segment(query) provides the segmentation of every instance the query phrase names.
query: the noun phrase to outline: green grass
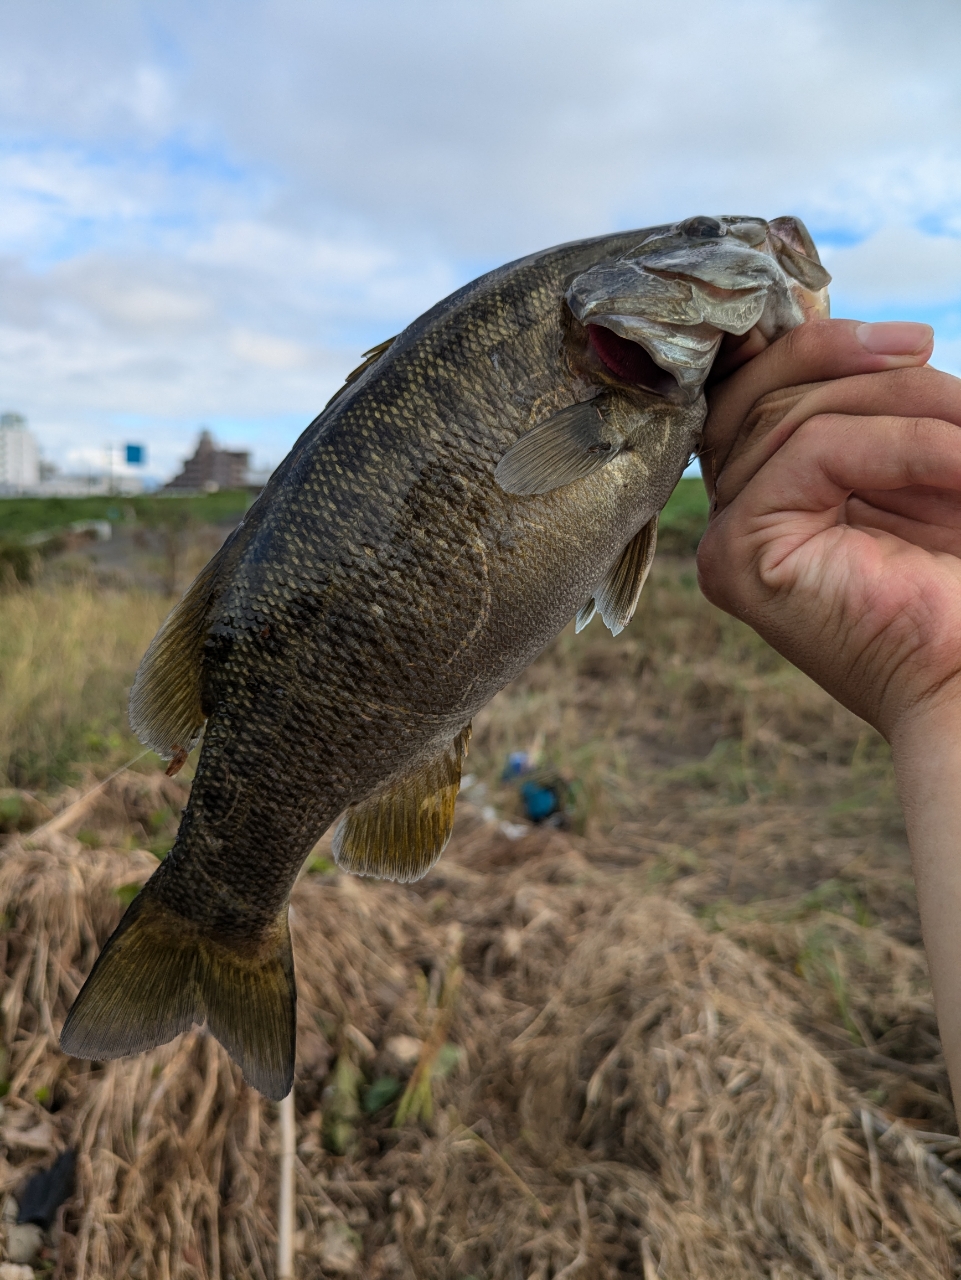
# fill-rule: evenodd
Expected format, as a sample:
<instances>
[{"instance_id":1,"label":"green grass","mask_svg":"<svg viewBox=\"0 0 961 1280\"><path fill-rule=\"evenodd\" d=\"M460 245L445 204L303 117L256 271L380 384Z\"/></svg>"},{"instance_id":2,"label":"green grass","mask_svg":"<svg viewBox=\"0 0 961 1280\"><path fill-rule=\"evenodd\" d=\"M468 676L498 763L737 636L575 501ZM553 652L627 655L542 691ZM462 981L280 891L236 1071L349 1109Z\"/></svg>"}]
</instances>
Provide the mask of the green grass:
<instances>
[{"instance_id":1,"label":"green grass","mask_svg":"<svg viewBox=\"0 0 961 1280\"><path fill-rule=\"evenodd\" d=\"M0 499L0 540L15 541L37 533L63 529L75 522L84 520L135 521L150 526L181 525L186 522L198 524L213 524L241 516L250 504L252 496L245 490L226 490L212 494L187 497L165 497L154 495L141 495L132 497L106 496L75 498L63 497L35 498L29 497Z\"/></svg>"},{"instance_id":2,"label":"green grass","mask_svg":"<svg viewBox=\"0 0 961 1280\"><path fill-rule=\"evenodd\" d=\"M24 497L0 499L0 541L16 541L33 534L64 529L76 521L97 519L114 522L135 521L149 526L179 524L186 521L196 524L213 524L241 516L250 504L251 494L242 490L226 490L214 494L180 498L143 495L133 497L105 496L74 498L61 497L39 498ZM661 550L677 553L693 553L707 521L709 505L701 480L689 478L681 480L662 513L660 521Z\"/></svg>"},{"instance_id":3,"label":"green grass","mask_svg":"<svg viewBox=\"0 0 961 1280\"><path fill-rule=\"evenodd\" d=\"M661 514L658 533L658 546L661 551L673 554L694 554L707 523L709 512L709 501L701 479L696 478L684 478L679 483Z\"/></svg>"}]
</instances>

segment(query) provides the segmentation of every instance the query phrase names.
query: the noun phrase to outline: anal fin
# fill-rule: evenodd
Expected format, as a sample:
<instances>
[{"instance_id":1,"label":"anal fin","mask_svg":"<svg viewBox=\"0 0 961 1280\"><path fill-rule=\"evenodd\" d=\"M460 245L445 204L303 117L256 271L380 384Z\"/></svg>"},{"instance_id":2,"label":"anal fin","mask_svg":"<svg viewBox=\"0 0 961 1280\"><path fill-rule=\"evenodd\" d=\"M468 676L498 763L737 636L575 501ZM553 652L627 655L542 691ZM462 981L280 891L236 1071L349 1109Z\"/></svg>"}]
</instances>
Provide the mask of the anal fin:
<instances>
[{"instance_id":1,"label":"anal fin","mask_svg":"<svg viewBox=\"0 0 961 1280\"><path fill-rule=\"evenodd\" d=\"M338 865L352 873L404 882L416 881L425 875L439 858L450 837L463 760L470 735L469 724L446 749L429 761L394 779L379 791L349 808L333 836L333 854Z\"/></svg>"},{"instance_id":2,"label":"anal fin","mask_svg":"<svg viewBox=\"0 0 961 1280\"><path fill-rule=\"evenodd\" d=\"M658 518L656 514L627 544L605 579L595 592L594 597L578 614L577 630L583 629L593 616L595 607L613 635L619 634L631 620L652 564L656 547Z\"/></svg>"}]
</instances>

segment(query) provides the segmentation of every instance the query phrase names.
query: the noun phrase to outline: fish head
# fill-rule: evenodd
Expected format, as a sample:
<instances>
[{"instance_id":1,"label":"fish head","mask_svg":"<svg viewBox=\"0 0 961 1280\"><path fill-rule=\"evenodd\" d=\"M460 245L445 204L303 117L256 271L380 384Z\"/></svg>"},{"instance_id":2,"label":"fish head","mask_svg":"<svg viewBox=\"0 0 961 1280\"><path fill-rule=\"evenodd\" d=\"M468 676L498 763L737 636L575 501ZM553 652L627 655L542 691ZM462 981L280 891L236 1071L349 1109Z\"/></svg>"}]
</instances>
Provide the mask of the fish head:
<instances>
[{"instance_id":1,"label":"fish head","mask_svg":"<svg viewBox=\"0 0 961 1280\"><path fill-rule=\"evenodd\" d=\"M806 319L827 316L829 275L821 264L812 239L800 219L785 216L769 222L759 218L696 216L649 232L627 250L600 260L572 278L566 292L574 344L593 375L619 386L629 385L685 406L698 400L725 334L743 335L756 326L772 342Z\"/></svg>"}]
</instances>

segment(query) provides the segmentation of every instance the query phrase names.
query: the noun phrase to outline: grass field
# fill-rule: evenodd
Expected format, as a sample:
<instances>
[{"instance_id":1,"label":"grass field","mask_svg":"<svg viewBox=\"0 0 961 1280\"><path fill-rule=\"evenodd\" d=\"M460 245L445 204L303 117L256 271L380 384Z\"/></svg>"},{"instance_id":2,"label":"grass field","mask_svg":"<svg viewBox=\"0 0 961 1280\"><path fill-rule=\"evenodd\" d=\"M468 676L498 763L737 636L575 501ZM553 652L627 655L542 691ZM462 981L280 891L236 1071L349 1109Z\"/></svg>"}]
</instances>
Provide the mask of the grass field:
<instances>
[{"instance_id":1,"label":"grass field","mask_svg":"<svg viewBox=\"0 0 961 1280\"><path fill-rule=\"evenodd\" d=\"M194 524L216 523L239 519L250 504L251 496L246 490L225 490L214 494L183 497L140 495L130 497L104 496L78 498L56 497L32 498L0 498L0 541L16 541L35 534L63 530L76 521L107 520L112 523L139 522L149 525L188 521Z\"/></svg>"},{"instance_id":2,"label":"grass field","mask_svg":"<svg viewBox=\"0 0 961 1280\"><path fill-rule=\"evenodd\" d=\"M663 525L685 555L660 555L633 624L615 640L599 624L564 634L477 718L453 843L433 872L414 887L359 881L336 872L325 837L295 893L293 918L300 996L297 1108L297 1275L410 1280L558 1280L563 1276L778 1280L954 1275L961 1260L961 1153L925 970L905 840L886 744L749 632L699 596L691 556L707 506L693 481L681 490ZM65 1060L53 1036L100 943L173 838L191 770L169 781L149 755L74 811L65 807L137 750L125 727L126 687L171 597L133 582L121 590L74 562L67 576L52 558L36 583L0 593L0 802L4 1059L0 1124L0 1195L66 1145L80 1150L79 1186L46 1259L59 1275L153 1277L273 1276L278 1136L276 1111L245 1087L217 1045L200 1032L142 1058L103 1066ZM570 786L571 820L563 831L525 824L518 784L502 777L507 754L521 749ZM61 830L29 834L58 812Z\"/></svg>"},{"instance_id":3,"label":"grass field","mask_svg":"<svg viewBox=\"0 0 961 1280\"><path fill-rule=\"evenodd\" d=\"M139 523L152 527L162 524L186 523L196 526L239 520L252 501L247 491L227 491L184 498L149 495L130 497L48 498L0 498L0 542L15 542L38 533L60 531L79 521L107 520L113 523ZM681 553L693 550L706 521L708 505L703 486L698 479L681 480L661 518L661 536L668 552Z\"/></svg>"}]
</instances>

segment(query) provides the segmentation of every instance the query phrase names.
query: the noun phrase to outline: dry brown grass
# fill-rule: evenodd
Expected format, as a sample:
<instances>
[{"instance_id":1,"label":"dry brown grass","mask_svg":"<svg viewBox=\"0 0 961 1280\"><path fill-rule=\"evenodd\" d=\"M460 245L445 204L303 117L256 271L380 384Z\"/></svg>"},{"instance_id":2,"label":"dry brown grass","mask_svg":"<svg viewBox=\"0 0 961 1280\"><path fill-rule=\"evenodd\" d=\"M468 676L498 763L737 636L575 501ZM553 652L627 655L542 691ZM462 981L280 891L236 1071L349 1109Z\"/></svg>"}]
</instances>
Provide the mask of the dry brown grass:
<instances>
[{"instance_id":1,"label":"dry brown grass","mask_svg":"<svg viewBox=\"0 0 961 1280\"><path fill-rule=\"evenodd\" d=\"M684 564L661 565L636 626L615 641L599 631L564 637L481 717L468 765L476 775L449 851L424 882L404 888L341 877L319 859L294 891L293 922L301 1004L297 1084L297 1275L468 1280L749 1277L953 1277L961 1260L960 1150L920 944L904 842L884 744L735 623L704 605ZM128 896L156 863L139 845L170 822L186 791L156 772L118 777L64 836L10 837L0 857L2 1012L8 1089L0 1125L0 1195L67 1144L80 1148L79 1185L50 1258L56 1274L78 1278L274 1276L278 1137L277 1111L246 1088L217 1045L200 1032L137 1060L99 1066L64 1060L54 1041L67 1006ZM532 745L582 783L575 833L537 829L514 841L478 810L518 817L516 790L498 779L506 751ZM45 796L55 809L74 793Z\"/></svg>"},{"instance_id":2,"label":"dry brown grass","mask_svg":"<svg viewBox=\"0 0 961 1280\"><path fill-rule=\"evenodd\" d=\"M884 1134L891 1117L849 1086L833 1061L803 1029L812 1018L824 1018L822 985L784 982L787 971L722 932L708 930L675 900L640 890L637 871L611 873L592 865L583 840L540 830L514 843L467 812L453 848L418 892L329 874L305 876L295 894L293 916L301 998L298 1082L299 1274L494 1278L572 1275L641 1275L646 1256L651 1275L761 1277L952 1276L961 1209L904 1125ZM65 1277L272 1276L277 1139L275 1111L245 1087L217 1044L200 1032L139 1059L94 1067L62 1059L54 1038L68 1003L121 908L116 890L149 873L155 862L146 852L93 851L57 835L35 850L14 842L0 865L0 895L15 923L4 937L4 1038L10 1055L0 1190L15 1189L27 1170L67 1143L80 1149L80 1194L66 1212L56 1268ZM444 987L462 966L465 975L448 1033L464 1055L445 1078L432 1081L433 1119L398 1129L390 1126L396 1102L368 1116L359 1107L369 1082L396 1068L390 1044L400 1034L427 1042L445 1007ZM887 1017L914 1016L926 996L917 954L864 926L867 948L901 983L887 993Z\"/></svg>"},{"instance_id":3,"label":"dry brown grass","mask_svg":"<svg viewBox=\"0 0 961 1280\"><path fill-rule=\"evenodd\" d=\"M81 582L57 589L20 590L0 595L0 786L48 787L64 776L67 767L78 760L112 759L117 752L130 753L135 743L124 723L123 708L139 659L171 604L154 593L101 591Z\"/></svg>"}]
</instances>

